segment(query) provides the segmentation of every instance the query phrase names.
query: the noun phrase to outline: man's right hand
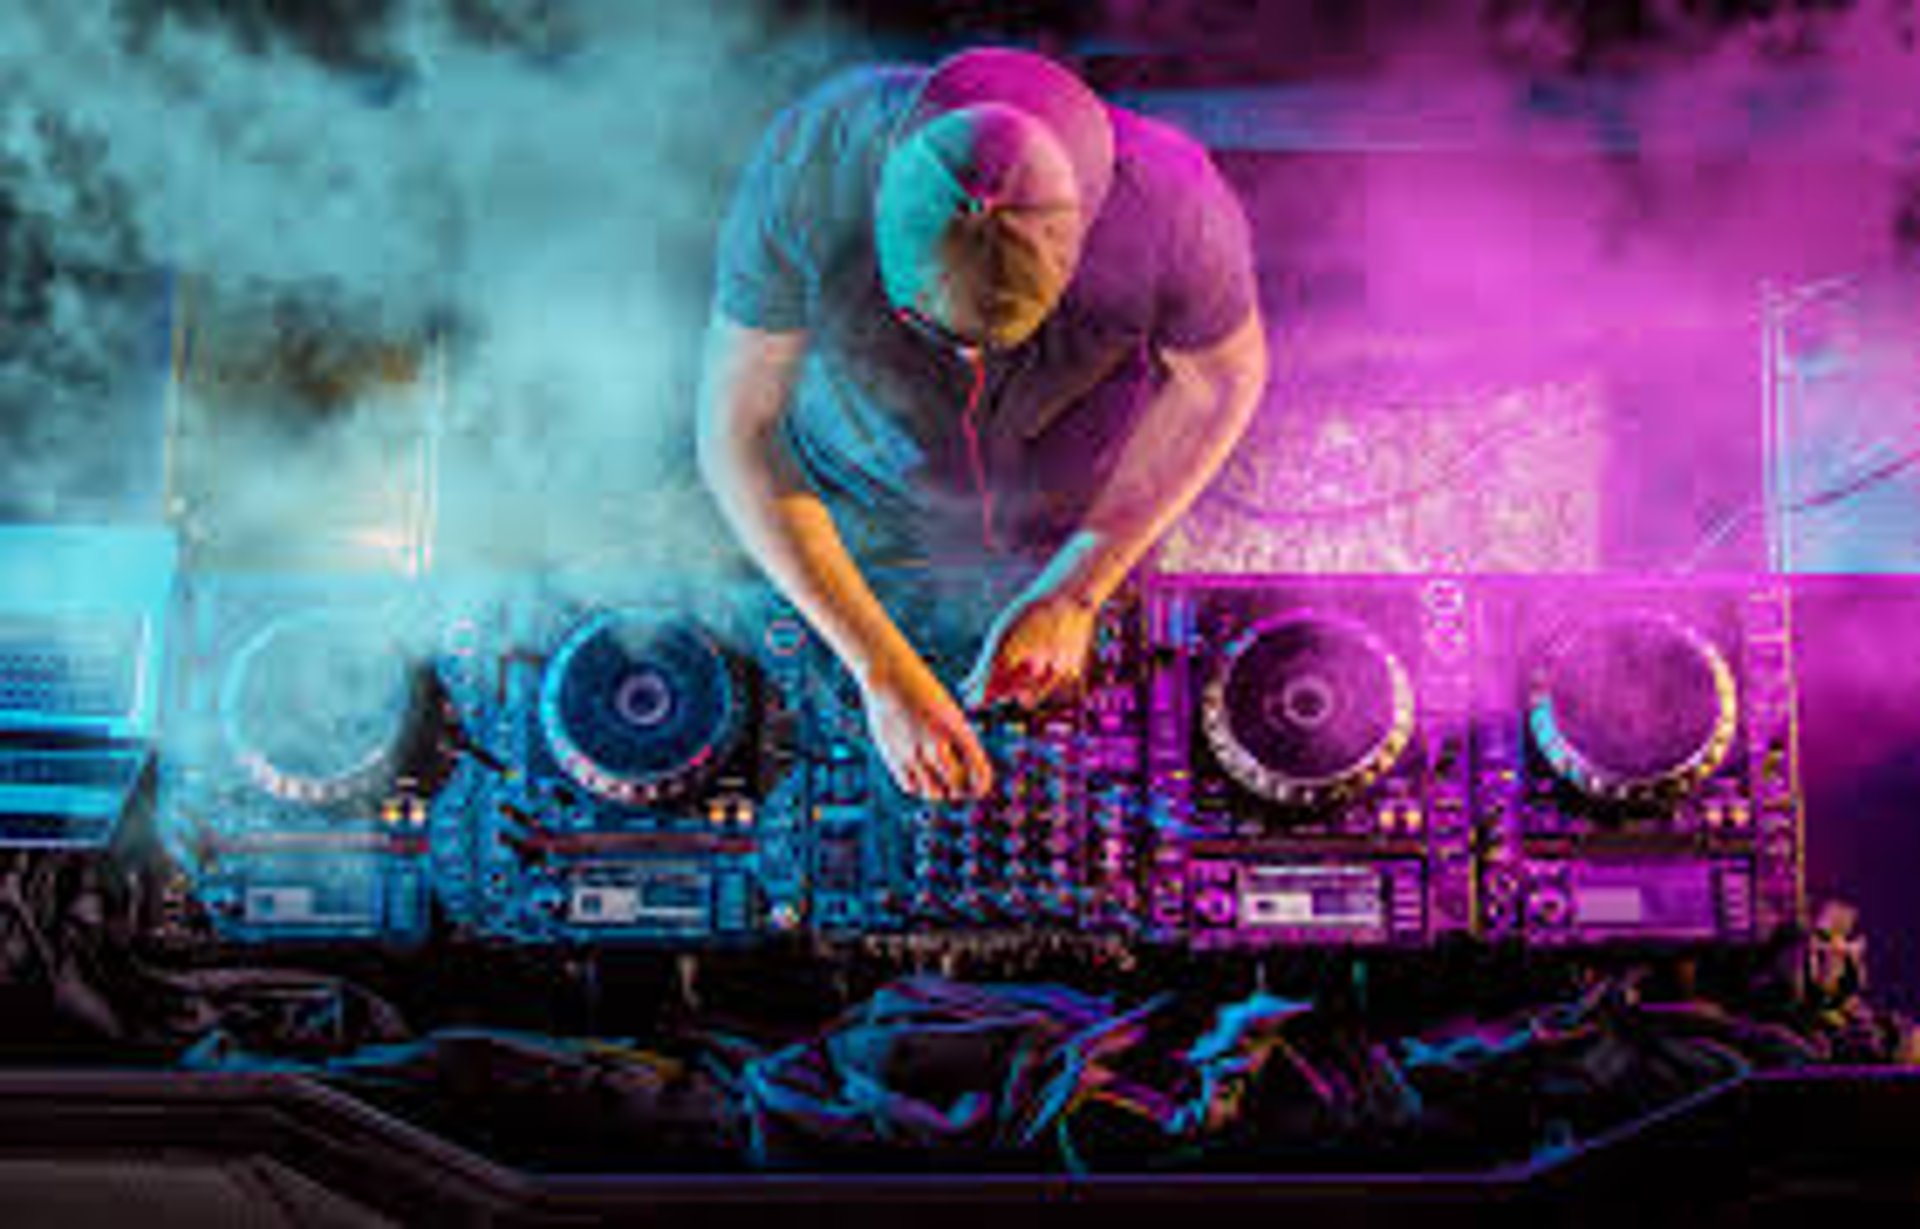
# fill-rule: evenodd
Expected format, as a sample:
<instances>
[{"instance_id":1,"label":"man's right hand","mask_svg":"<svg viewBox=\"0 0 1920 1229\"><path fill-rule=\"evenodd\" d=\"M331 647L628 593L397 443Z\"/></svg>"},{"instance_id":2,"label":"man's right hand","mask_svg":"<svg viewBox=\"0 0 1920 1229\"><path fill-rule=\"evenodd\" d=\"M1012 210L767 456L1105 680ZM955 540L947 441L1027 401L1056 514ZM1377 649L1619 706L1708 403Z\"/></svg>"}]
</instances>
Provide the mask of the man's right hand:
<instances>
[{"instance_id":1,"label":"man's right hand","mask_svg":"<svg viewBox=\"0 0 1920 1229\"><path fill-rule=\"evenodd\" d=\"M958 704L925 663L917 659L876 673L863 688L866 716L873 739L898 786L908 794L934 801L955 801L986 796L992 785L992 765L982 744Z\"/></svg>"},{"instance_id":2,"label":"man's right hand","mask_svg":"<svg viewBox=\"0 0 1920 1229\"><path fill-rule=\"evenodd\" d=\"M804 332L771 332L739 324L717 314L710 330L702 371L699 453L703 475L744 546L861 684L869 728L892 776L907 793L937 801L985 796L992 783L991 763L961 709L892 621L849 554L824 503L789 450L781 423L809 342Z\"/></svg>"}]
</instances>

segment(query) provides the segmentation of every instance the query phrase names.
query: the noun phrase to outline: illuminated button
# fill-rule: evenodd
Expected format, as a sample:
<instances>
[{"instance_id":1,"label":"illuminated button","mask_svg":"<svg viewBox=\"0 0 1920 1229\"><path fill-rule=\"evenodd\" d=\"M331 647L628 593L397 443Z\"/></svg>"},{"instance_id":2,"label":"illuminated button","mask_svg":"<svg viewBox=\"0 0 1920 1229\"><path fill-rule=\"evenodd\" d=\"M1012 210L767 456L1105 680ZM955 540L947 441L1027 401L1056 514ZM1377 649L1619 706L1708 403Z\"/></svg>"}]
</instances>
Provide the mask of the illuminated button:
<instances>
[{"instance_id":1,"label":"illuminated button","mask_svg":"<svg viewBox=\"0 0 1920 1229\"><path fill-rule=\"evenodd\" d=\"M1232 924L1235 913L1235 903L1233 894L1221 888L1211 887L1202 890L1195 896L1195 909L1199 916L1209 924L1223 926Z\"/></svg>"},{"instance_id":2,"label":"illuminated button","mask_svg":"<svg viewBox=\"0 0 1920 1229\"><path fill-rule=\"evenodd\" d=\"M797 620L782 617L768 624L763 640L767 650L777 656L786 657L797 653L805 642L805 630Z\"/></svg>"},{"instance_id":3,"label":"illuminated button","mask_svg":"<svg viewBox=\"0 0 1920 1229\"><path fill-rule=\"evenodd\" d=\"M834 775L833 789L835 800L844 803L853 803L859 801L865 793L864 773L861 764L850 762L837 765Z\"/></svg>"},{"instance_id":4,"label":"illuminated button","mask_svg":"<svg viewBox=\"0 0 1920 1229\"><path fill-rule=\"evenodd\" d=\"M450 656L465 658L473 656L478 650L480 638L479 626L470 618L459 618L447 626L442 638L443 651Z\"/></svg>"},{"instance_id":5,"label":"illuminated button","mask_svg":"<svg viewBox=\"0 0 1920 1229\"><path fill-rule=\"evenodd\" d=\"M1557 891L1536 892L1531 898L1528 905L1529 914L1536 923L1548 926L1557 926L1568 920L1569 906L1567 899Z\"/></svg>"}]
</instances>

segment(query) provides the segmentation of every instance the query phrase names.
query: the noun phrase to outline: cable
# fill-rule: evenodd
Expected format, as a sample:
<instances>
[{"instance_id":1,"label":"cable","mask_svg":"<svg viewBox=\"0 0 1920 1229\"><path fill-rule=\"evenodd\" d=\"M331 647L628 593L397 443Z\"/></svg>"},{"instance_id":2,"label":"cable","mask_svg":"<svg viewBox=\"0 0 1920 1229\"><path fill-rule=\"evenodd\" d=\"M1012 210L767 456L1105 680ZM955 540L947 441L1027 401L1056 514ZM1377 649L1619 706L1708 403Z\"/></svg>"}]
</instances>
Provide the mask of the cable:
<instances>
[{"instance_id":1,"label":"cable","mask_svg":"<svg viewBox=\"0 0 1920 1229\"><path fill-rule=\"evenodd\" d=\"M986 361L984 349L974 348L965 352L971 375L969 391L962 418L962 424L971 474L980 505L982 544L989 552L998 550L995 529L994 495L988 479L984 454L978 432L978 415L986 386Z\"/></svg>"},{"instance_id":2,"label":"cable","mask_svg":"<svg viewBox=\"0 0 1920 1229\"><path fill-rule=\"evenodd\" d=\"M1915 447L1886 461L1870 467L1825 489L1795 501L1783 508L1783 515L1798 515L1831 508L1868 490L1920 463L1920 447ZM1682 574L1689 574L1696 570L1704 556L1764 510L1763 500L1750 500L1738 506L1702 535L1701 541L1678 570Z\"/></svg>"},{"instance_id":3,"label":"cable","mask_svg":"<svg viewBox=\"0 0 1920 1229\"><path fill-rule=\"evenodd\" d=\"M1920 448L1915 448L1842 484L1800 501L1788 508L1790 513L1800 513L1831 505L1853 496L1897 474L1920 460Z\"/></svg>"}]
</instances>

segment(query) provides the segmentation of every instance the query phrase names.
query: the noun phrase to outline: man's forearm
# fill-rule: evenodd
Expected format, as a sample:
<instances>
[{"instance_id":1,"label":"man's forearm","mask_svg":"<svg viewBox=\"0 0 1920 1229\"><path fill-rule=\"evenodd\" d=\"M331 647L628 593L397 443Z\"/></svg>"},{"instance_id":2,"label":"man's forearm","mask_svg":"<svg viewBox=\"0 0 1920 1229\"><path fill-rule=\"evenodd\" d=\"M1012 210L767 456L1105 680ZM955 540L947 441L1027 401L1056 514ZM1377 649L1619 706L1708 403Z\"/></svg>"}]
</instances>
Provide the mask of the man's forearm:
<instances>
[{"instance_id":1,"label":"man's forearm","mask_svg":"<svg viewBox=\"0 0 1920 1229\"><path fill-rule=\"evenodd\" d=\"M713 323L703 369L698 442L702 473L744 546L861 685L868 728L894 782L907 793L937 802L982 796L993 786L992 762L959 707L882 606L846 548L823 500L807 481L787 445L782 423L807 346L804 333L756 330L719 318Z\"/></svg>"},{"instance_id":2,"label":"man's forearm","mask_svg":"<svg viewBox=\"0 0 1920 1229\"><path fill-rule=\"evenodd\" d=\"M915 659L913 649L872 591L845 546L827 508L800 471L785 442L779 424L804 342L794 341L794 354L782 355L783 338L754 333L720 321L711 340L703 389L699 454L703 476L744 547L855 677L865 685L881 672Z\"/></svg>"},{"instance_id":3,"label":"man's forearm","mask_svg":"<svg viewBox=\"0 0 1920 1229\"><path fill-rule=\"evenodd\" d=\"M796 471L781 439L738 440L722 448L733 455L706 461L706 475L739 539L768 575L826 641L847 670L863 682L912 649L872 591L845 546L824 503Z\"/></svg>"},{"instance_id":4,"label":"man's forearm","mask_svg":"<svg viewBox=\"0 0 1920 1229\"><path fill-rule=\"evenodd\" d=\"M1153 546L1207 486L1246 431L1266 381L1266 353L1262 328L1257 313L1221 343L1200 353L1167 355L1168 375L1120 451L1113 474L1095 498L1081 524L1031 586L1031 591L1059 596L1094 609L1101 606Z\"/></svg>"}]
</instances>

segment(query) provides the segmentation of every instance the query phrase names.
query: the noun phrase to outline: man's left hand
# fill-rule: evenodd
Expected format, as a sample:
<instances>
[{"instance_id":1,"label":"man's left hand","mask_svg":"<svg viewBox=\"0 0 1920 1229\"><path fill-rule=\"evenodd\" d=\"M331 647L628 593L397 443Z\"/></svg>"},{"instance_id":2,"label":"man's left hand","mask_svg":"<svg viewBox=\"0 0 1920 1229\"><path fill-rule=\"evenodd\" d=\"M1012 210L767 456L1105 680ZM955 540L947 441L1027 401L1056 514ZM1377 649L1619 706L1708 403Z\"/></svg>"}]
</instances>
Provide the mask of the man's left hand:
<instances>
[{"instance_id":1,"label":"man's left hand","mask_svg":"<svg viewBox=\"0 0 1920 1229\"><path fill-rule=\"evenodd\" d=\"M1083 672L1094 629L1097 607L1061 594L1047 593L1016 600L1000 614L984 639L979 659L961 687L961 701L971 709L1005 701L1030 709L1077 683Z\"/></svg>"}]
</instances>

